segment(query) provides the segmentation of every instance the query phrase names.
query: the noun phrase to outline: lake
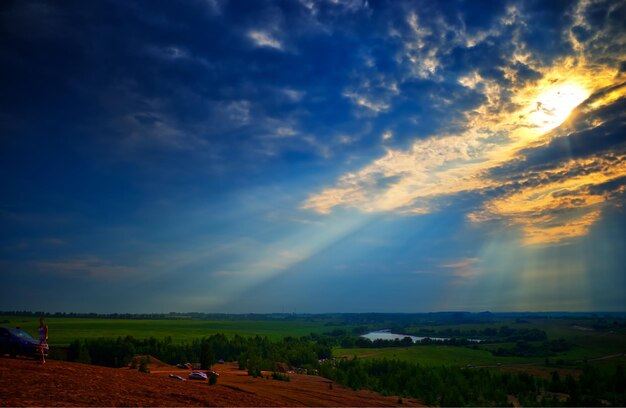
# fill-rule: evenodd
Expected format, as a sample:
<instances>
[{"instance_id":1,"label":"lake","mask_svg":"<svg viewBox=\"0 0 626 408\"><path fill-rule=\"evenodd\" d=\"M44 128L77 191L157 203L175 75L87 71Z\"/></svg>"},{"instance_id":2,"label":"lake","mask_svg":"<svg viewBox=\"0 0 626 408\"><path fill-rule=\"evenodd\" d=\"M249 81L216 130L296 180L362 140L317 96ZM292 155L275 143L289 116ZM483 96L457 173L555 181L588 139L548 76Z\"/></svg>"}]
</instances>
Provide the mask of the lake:
<instances>
[{"instance_id":1,"label":"lake","mask_svg":"<svg viewBox=\"0 0 626 408\"><path fill-rule=\"evenodd\" d=\"M400 334L393 333L388 330L380 330L367 333L360 336L369 339L372 341L380 339L381 340L394 340L398 339L401 340L406 337L410 337L414 343L422 340L428 338L435 341L440 341L449 340L449 338L431 337L423 337ZM468 341L475 342L480 342L480 340L474 339L468 339Z\"/></svg>"}]
</instances>

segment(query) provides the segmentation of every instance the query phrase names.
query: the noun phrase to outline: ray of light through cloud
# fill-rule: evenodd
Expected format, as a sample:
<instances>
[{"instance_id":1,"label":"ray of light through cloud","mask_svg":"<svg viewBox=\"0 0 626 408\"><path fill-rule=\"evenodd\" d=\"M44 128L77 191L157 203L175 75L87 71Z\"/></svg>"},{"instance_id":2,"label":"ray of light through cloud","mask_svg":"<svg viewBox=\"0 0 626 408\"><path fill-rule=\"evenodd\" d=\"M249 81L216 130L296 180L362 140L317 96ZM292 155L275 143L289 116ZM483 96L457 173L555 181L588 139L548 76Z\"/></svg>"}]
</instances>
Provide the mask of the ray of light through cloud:
<instances>
[{"instance_id":1,"label":"ray of light through cloud","mask_svg":"<svg viewBox=\"0 0 626 408\"><path fill-rule=\"evenodd\" d=\"M257 4L241 1L135 4L114 0L97 3L26 0L0 5L0 58L2 89L0 99L0 310L26 309L111 312L217 311L222 312L328 311L535 310L623 310L623 266L626 184L626 38L624 1L533 2L520 0L493 3L410 1L269 1Z\"/></svg>"}]
</instances>

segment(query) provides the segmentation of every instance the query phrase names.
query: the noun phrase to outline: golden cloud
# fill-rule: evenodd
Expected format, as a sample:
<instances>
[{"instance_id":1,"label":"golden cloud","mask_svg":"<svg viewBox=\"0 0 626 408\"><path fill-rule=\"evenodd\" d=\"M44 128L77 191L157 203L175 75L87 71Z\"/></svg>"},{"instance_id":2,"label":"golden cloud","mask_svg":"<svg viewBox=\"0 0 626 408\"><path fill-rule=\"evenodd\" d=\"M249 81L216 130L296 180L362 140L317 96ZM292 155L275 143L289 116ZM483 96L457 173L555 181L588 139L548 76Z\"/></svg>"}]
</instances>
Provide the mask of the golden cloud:
<instances>
[{"instance_id":1,"label":"golden cloud","mask_svg":"<svg viewBox=\"0 0 626 408\"><path fill-rule=\"evenodd\" d=\"M303 208L326 214L339 206L355 208L364 212L394 212L404 214L425 214L436 210L441 200L448 199L459 193L501 189L507 192L486 202L483 208L468 215L469 221L502 220L508 225L521 227L526 244L555 243L586 234L593 223L600 219L602 206L610 197L591 193L591 188L626 175L625 156L607 155L569 161L546 173L531 172L514 181L498 179L490 175L491 170L525 160L524 151L546 145L555 139L570 136L577 117L613 103L625 95L626 87L619 85L620 74L615 69L594 65L585 67L583 59L565 58L549 68L532 67L543 75L535 83L519 82L509 91L512 95L508 101L501 97L504 91L498 82L483 80L477 73L461 78L459 82L473 89L481 89L486 96L486 103L466 114L465 132L458 134L436 135L427 139L419 139L407 150L386 149L385 155L359 170L341 176L336 184L312 195L302 204ZM589 129L602 125L602 121L586 121ZM611 92L598 92L607 89Z\"/></svg>"},{"instance_id":2,"label":"golden cloud","mask_svg":"<svg viewBox=\"0 0 626 408\"><path fill-rule=\"evenodd\" d=\"M485 204L483 210L471 214L467 217L474 222L497 219L504 220L511 224L520 225L525 234L524 243L531 244L557 243L570 238L585 235L589 230L590 226L600 219L602 205L613 199L611 195L592 188L626 176L626 155L617 155L609 153L601 156L583 159L571 160L553 170L541 172L533 172L515 182L523 186L518 188L511 193L492 199Z\"/></svg>"}]
</instances>

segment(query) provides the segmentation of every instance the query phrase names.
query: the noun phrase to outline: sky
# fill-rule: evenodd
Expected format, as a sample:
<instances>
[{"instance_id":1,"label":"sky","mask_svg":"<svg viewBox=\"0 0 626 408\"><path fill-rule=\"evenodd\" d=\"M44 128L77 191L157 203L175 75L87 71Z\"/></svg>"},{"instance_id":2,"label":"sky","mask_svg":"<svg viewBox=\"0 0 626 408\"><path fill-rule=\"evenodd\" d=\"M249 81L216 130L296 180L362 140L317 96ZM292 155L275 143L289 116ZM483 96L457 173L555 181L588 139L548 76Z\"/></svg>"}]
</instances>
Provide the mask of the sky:
<instances>
[{"instance_id":1,"label":"sky","mask_svg":"<svg viewBox=\"0 0 626 408\"><path fill-rule=\"evenodd\" d=\"M0 3L0 310L130 313L200 312L265 313L488 311L626 311L626 28L626 1L443 1L305 0L67 1L21 0Z\"/></svg>"}]
</instances>

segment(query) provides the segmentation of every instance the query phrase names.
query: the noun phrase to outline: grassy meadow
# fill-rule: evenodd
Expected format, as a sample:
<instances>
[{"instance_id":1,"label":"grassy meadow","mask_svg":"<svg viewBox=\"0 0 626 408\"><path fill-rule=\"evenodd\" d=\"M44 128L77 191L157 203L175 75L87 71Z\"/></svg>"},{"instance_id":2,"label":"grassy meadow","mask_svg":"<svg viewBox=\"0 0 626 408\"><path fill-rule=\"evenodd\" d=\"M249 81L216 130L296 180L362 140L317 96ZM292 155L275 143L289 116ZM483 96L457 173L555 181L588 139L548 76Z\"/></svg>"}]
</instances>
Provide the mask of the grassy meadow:
<instances>
[{"instance_id":1,"label":"grassy meadow","mask_svg":"<svg viewBox=\"0 0 626 408\"><path fill-rule=\"evenodd\" d=\"M306 319L285 320L217 320L175 319L156 320L85 318L63 318L49 317L45 319L49 327L49 341L51 345L66 345L77 338L82 340L102 337L115 338L129 335L139 339L154 337L158 339L162 339L169 336L175 342L187 341L218 333L222 333L228 336L238 334L242 336L256 336L267 337L272 340L279 340L287 336L301 337L315 332L319 334L333 330L335 327L326 325L330 321L310 321ZM0 316L0 325L10 327L19 326L36 337L38 322L38 318L34 317L10 316Z\"/></svg>"},{"instance_id":2,"label":"grassy meadow","mask_svg":"<svg viewBox=\"0 0 626 408\"><path fill-rule=\"evenodd\" d=\"M324 334L339 328L350 332L356 325L345 325L334 319L305 317L284 319L242 320L234 319L214 320L193 319L182 316L174 319L127 319L56 317L46 317L50 332L50 344L54 346L64 346L77 339L112 338L131 336L138 339L153 337L160 339L170 336L175 343L179 343L218 333L222 333L230 337L235 335L267 337L271 340L280 340L287 336L300 337L313 333ZM549 365L574 366L588 360L602 368L610 369L618 364L624 364L626 349L626 330L619 328L615 330L592 330L590 319L553 318L549 319L526 319L522 322L503 318L491 323L423 326L418 327L436 330L457 329L464 331L479 330L489 327L535 328L546 332L549 340L562 338L573 344L570 349L549 357ZM503 347L512 347L515 343L495 343L491 344L480 344L476 347L463 347L444 345L424 345L409 347L365 348L347 348L335 347L332 352L335 357L346 356L367 359L394 359L418 363L425 366L500 366L530 364L542 365L547 361L543 357L494 356L490 351ZM38 324L38 317L12 316L0 316L0 325L11 327L19 326L36 336Z\"/></svg>"},{"instance_id":3,"label":"grassy meadow","mask_svg":"<svg viewBox=\"0 0 626 408\"><path fill-rule=\"evenodd\" d=\"M416 363L426 366L488 366L500 364L511 364L536 362L541 359L522 357L501 357L493 356L489 351L481 349L477 350L465 347L461 347L440 345L429 345L425 346L420 346L397 348L352 348L348 349L338 348L333 350L333 355L337 357L344 356L371 359L394 359Z\"/></svg>"}]
</instances>

